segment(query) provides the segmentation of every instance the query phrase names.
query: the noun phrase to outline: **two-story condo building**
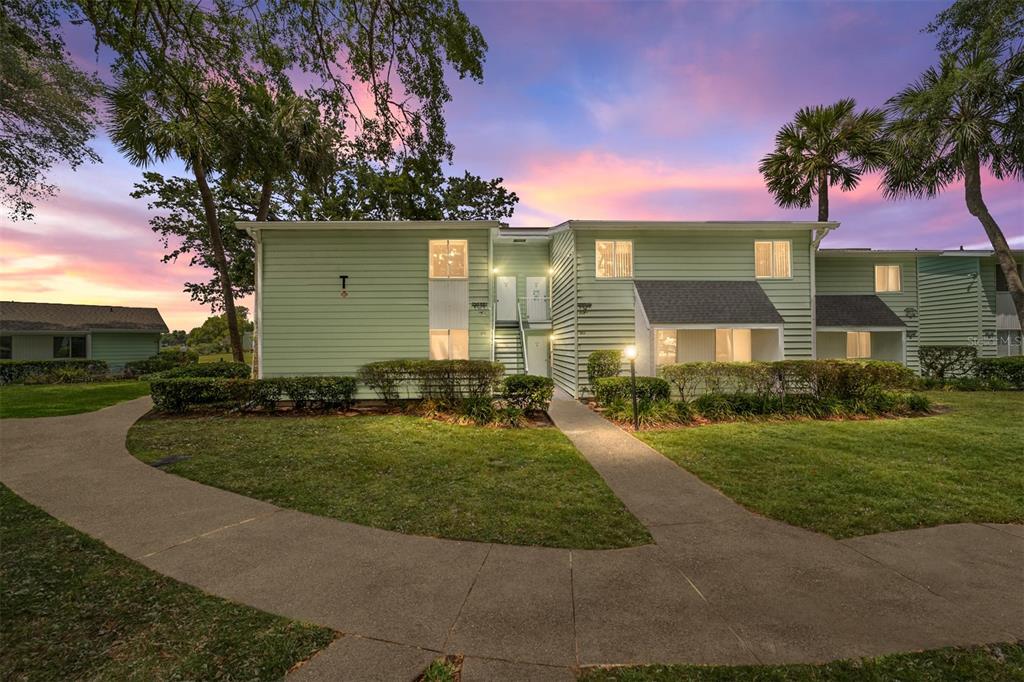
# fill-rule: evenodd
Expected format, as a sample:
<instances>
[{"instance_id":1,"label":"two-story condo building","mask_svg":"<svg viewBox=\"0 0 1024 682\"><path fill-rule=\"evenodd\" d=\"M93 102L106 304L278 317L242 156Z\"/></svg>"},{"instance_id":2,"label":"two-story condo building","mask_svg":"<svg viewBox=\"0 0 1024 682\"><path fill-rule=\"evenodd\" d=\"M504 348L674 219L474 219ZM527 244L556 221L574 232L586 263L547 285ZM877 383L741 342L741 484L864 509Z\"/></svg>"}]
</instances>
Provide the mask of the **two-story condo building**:
<instances>
[{"instance_id":1,"label":"two-story condo building","mask_svg":"<svg viewBox=\"0 0 1024 682\"><path fill-rule=\"evenodd\" d=\"M402 358L499 359L510 372L550 375L559 387L575 397L587 393L586 362L591 351L636 345L640 373L655 374L660 364L691 361L739 361L824 358L868 358L898 361L916 369L919 345L976 345L981 356L1021 353L1020 330L993 257L986 251L884 251L821 248L821 241L838 223L800 222L664 222L572 220L550 228L511 228L489 221L240 223L256 241L256 302L257 374L265 377L307 374L353 374L365 362Z\"/></svg>"}]
</instances>

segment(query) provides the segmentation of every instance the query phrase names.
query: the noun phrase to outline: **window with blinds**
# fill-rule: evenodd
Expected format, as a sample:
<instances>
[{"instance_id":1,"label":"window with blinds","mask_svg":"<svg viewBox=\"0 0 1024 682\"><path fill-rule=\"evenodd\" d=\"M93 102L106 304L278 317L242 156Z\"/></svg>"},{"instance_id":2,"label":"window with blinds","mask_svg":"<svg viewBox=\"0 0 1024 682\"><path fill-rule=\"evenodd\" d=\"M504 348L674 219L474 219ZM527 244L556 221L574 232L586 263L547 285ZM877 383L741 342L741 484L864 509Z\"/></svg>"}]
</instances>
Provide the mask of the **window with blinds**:
<instances>
[{"instance_id":1,"label":"window with blinds","mask_svg":"<svg viewBox=\"0 0 1024 682\"><path fill-rule=\"evenodd\" d=\"M466 279L468 275L468 240L429 240L429 279Z\"/></svg>"},{"instance_id":2,"label":"window with blinds","mask_svg":"<svg viewBox=\"0 0 1024 682\"><path fill-rule=\"evenodd\" d=\"M760 278L788 278L792 276L791 259L791 244L789 240L776 240L766 241L755 241L754 245L755 251L755 277Z\"/></svg>"},{"instance_id":3,"label":"window with blinds","mask_svg":"<svg viewBox=\"0 0 1024 682\"><path fill-rule=\"evenodd\" d=\"M434 360L469 360L469 352L468 329L431 329L429 333L430 346L429 351L429 359Z\"/></svg>"},{"instance_id":4,"label":"window with blinds","mask_svg":"<svg viewBox=\"0 0 1024 682\"><path fill-rule=\"evenodd\" d=\"M875 290L877 293L894 292L899 292L902 290L901 277L901 265L875 265Z\"/></svg>"},{"instance_id":5,"label":"window with blinds","mask_svg":"<svg viewBox=\"0 0 1024 682\"><path fill-rule=\"evenodd\" d=\"M871 359L871 336L870 332L847 332L847 359Z\"/></svg>"},{"instance_id":6,"label":"window with blinds","mask_svg":"<svg viewBox=\"0 0 1024 682\"><path fill-rule=\"evenodd\" d=\"M676 330L656 330L656 366L660 366L677 363L678 334Z\"/></svg>"},{"instance_id":7,"label":"window with blinds","mask_svg":"<svg viewBox=\"0 0 1024 682\"><path fill-rule=\"evenodd\" d=\"M750 362L752 358L752 342L751 329L715 329L715 361L720 362Z\"/></svg>"},{"instance_id":8,"label":"window with blinds","mask_svg":"<svg viewBox=\"0 0 1024 682\"><path fill-rule=\"evenodd\" d=\"M633 274L633 242L628 240L596 240L596 278L631 278Z\"/></svg>"}]
</instances>

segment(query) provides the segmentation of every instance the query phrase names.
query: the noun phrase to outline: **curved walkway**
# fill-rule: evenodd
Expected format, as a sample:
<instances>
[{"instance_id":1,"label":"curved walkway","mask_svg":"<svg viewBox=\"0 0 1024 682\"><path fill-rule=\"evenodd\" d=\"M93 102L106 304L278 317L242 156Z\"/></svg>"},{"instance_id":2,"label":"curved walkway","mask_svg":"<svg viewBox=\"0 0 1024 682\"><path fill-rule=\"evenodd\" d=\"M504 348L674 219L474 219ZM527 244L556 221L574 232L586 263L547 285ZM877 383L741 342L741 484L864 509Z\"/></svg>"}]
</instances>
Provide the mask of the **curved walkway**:
<instances>
[{"instance_id":1,"label":"curved walkway","mask_svg":"<svg viewBox=\"0 0 1024 682\"><path fill-rule=\"evenodd\" d=\"M945 646L1012 640L1024 637L1024 530L1023 526L963 524L838 541L751 514L653 450L573 401L555 400L550 414L636 516L650 528L658 544L622 550L568 550L496 545L409 536L287 510L161 472L131 457L124 445L126 430L151 407L144 398L83 415L0 422L0 479L28 501L151 568L225 598L338 630L346 634L294 676L309 679L340 679L351 669L363 680L372 669L388 680L421 670L438 653L465 653L464 679L563 679L576 667L595 664L812 662Z\"/></svg>"}]
</instances>

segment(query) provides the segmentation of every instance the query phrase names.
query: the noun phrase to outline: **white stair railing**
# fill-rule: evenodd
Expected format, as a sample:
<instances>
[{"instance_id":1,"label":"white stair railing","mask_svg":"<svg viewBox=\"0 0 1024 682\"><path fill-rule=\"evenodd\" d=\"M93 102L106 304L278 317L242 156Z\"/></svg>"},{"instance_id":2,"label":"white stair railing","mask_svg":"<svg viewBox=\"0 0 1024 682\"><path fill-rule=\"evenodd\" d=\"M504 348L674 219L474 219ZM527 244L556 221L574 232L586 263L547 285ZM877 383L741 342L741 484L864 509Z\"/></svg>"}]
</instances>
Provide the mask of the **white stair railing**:
<instances>
[{"instance_id":1,"label":"white stair railing","mask_svg":"<svg viewBox=\"0 0 1024 682\"><path fill-rule=\"evenodd\" d=\"M524 374L529 374L527 352L525 334L525 330L523 322L522 301L517 301L517 317L520 335L520 345Z\"/></svg>"}]
</instances>

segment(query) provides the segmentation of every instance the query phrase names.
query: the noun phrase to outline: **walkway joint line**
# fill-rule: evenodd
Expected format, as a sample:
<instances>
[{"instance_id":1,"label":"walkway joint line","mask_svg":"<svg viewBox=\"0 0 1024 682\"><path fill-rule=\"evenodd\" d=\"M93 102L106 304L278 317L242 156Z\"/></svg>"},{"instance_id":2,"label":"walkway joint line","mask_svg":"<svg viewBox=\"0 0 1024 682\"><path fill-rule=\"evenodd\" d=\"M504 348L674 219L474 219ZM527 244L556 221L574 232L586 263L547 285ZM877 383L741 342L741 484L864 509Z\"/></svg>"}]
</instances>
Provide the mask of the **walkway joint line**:
<instances>
[{"instance_id":1,"label":"walkway joint line","mask_svg":"<svg viewBox=\"0 0 1024 682\"><path fill-rule=\"evenodd\" d=\"M245 519L210 530L146 554L140 556L141 559L149 558L170 550L190 543L196 540L210 536L227 529L244 525L254 521L262 519L283 511L282 509L277 508L269 512Z\"/></svg>"},{"instance_id":2,"label":"walkway joint line","mask_svg":"<svg viewBox=\"0 0 1024 682\"><path fill-rule=\"evenodd\" d=\"M447 631L442 650L447 653L449 644L454 630L471 595L484 566L493 548L493 543L489 543L485 554L472 580L465 596L452 622Z\"/></svg>"}]
</instances>

